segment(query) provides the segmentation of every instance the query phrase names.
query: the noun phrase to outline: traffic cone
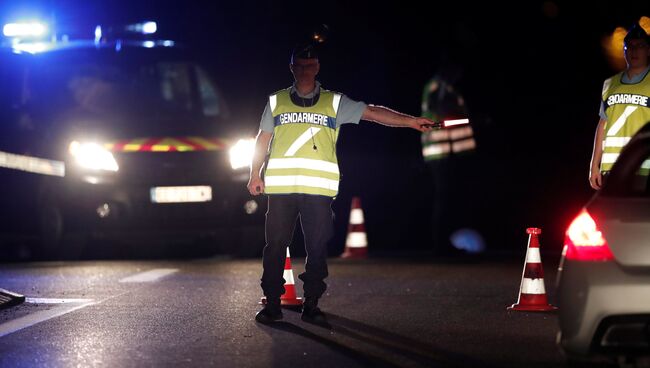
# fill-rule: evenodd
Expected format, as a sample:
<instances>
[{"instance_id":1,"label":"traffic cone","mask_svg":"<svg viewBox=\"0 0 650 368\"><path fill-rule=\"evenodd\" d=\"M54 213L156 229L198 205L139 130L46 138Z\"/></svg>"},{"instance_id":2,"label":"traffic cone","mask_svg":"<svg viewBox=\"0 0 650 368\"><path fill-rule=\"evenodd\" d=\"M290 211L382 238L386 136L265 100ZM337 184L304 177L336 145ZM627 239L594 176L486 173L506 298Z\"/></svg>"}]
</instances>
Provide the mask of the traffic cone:
<instances>
[{"instance_id":1,"label":"traffic cone","mask_svg":"<svg viewBox=\"0 0 650 368\"><path fill-rule=\"evenodd\" d=\"M341 258L367 258L367 248L368 244L365 229L363 212L361 208L360 197L353 197L352 200L349 224L344 253L341 256Z\"/></svg>"},{"instance_id":2,"label":"traffic cone","mask_svg":"<svg viewBox=\"0 0 650 368\"><path fill-rule=\"evenodd\" d=\"M540 228L528 228L526 231L529 235L526 257L520 288L518 299L516 303L507 308L508 310L525 311L552 311L558 308L549 304L546 295L543 274L538 235L542 233Z\"/></svg>"},{"instance_id":3,"label":"traffic cone","mask_svg":"<svg viewBox=\"0 0 650 368\"><path fill-rule=\"evenodd\" d=\"M287 246L283 278L284 278L285 282L284 287L286 292L280 297L281 305L286 306L302 306L302 298L298 297L297 298L293 274L290 257L289 249ZM260 304L266 304L266 297L262 297Z\"/></svg>"}]
</instances>

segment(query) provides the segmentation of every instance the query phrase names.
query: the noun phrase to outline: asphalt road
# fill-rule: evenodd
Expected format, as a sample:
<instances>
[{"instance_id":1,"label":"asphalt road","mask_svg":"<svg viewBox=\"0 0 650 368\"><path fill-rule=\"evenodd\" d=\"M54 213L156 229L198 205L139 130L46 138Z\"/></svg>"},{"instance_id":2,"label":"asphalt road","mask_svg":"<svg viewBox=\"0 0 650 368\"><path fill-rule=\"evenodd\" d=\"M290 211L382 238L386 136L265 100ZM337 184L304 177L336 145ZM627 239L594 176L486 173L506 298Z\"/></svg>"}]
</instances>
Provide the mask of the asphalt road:
<instances>
[{"instance_id":1,"label":"asphalt road","mask_svg":"<svg viewBox=\"0 0 650 368\"><path fill-rule=\"evenodd\" d=\"M26 295L27 301L21 305L0 310L0 367L69 366L145 367L154 366L287 367L561 367L565 362L555 344L558 317L553 313L512 312L505 309L517 300L524 260L523 256L442 259L423 257L386 257L355 261L330 258L329 288L320 305L329 317L330 329L301 322L299 312L285 310L283 321L271 326L256 324L254 314L259 309L261 261L257 259L208 258L191 260L42 262L0 264L0 287ZM554 282L558 256L548 256L543 259L546 287L550 303L554 302ZM299 296L302 284L297 276L303 269L303 258L291 258Z\"/></svg>"}]
</instances>

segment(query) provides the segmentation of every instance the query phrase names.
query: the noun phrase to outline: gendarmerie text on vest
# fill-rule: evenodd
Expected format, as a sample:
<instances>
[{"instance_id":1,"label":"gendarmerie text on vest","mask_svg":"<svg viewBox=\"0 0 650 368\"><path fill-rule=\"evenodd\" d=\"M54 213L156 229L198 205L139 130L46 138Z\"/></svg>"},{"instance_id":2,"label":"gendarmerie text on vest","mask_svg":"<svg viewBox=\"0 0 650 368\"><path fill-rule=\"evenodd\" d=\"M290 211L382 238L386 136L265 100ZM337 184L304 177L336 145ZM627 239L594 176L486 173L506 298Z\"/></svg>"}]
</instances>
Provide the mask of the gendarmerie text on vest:
<instances>
[{"instance_id":1,"label":"gendarmerie text on vest","mask_svg":"<svg viewBox=\"0 0 650 368\"><path fill-rule=\"evenodd\" d=\"M607 105L610 106L616 104L631 104L638 105L646 107L649 107L648 102L648 96L646 96L635 94L627 94L616 94L610 95L607 99Z\"/></svg>"}]
</instances>

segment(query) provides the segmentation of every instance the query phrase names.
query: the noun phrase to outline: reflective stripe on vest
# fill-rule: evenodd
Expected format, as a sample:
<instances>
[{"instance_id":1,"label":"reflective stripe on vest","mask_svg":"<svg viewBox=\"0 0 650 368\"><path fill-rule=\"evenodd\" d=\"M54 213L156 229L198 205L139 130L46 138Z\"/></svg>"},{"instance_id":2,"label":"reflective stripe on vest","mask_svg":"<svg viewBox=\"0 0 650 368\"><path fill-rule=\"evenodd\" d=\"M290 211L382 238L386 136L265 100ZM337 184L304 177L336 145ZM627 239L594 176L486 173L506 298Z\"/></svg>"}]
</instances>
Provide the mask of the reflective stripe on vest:
<instances>
[{"instance_id":1,"label":"reflective stripe on vest","mask_svg":"<svg viewBox=\"0 0 650 368\"><path fill-rule=\"evenodd\" d=\"M423 146L423 156L427 159L434 159L439 157L446 156L450 152L451 148L451 144L447 142L443 143L435 144L428 144Z\"/></svg>"},{"instance_id":2,"label":"reflective stripe on vest","mask_svg":"<svg viewBox=\"0 0 650 368\"><path fill-rule=\"evenodd\" d=\"M606 164L612 165L617 159L620 153L603 153L601 160L601 165ZM641 166L637 172L638 175L645 176L650 176L650 159L643 161Z\"/></svg>"},{"instance_id":3,"label":"reflective stripe on vest","mask_svg":"<svg viewBox=\"0 0 650 368\"><path fill-rule=\"evenodd\" d=\"M323 195L334 197L338 192L340 174L336 154L336 142L338 135L338 129L336 125L336 117L341 95L322 89L317 103L312 107L298 106L292 102L288 89L283 90L269 97L271 107L275 125L269 160L265 169L265 194L286 194L297 193Z\"/></svg>"},{"instance_id":4,"label":"reflective stripe on vest","mask_svg":"<svg viewBox=\"0 0 650 368\"><path fill-rule=\"evenodd\" d=\"M604 146L611 147L623 147L630 141L631 137L606 137L604 142Z\"/></svg>"},{"instance_id":5,"label":"reflective stripe on vest","mask_svg":"<svg viewBox=\"0 0 650 368\"><path fill-rule=\"evenodd\" d=\"M457 152L467 151L475 149L476 145L475 140L472 138L467 138L469 139L465 139L458 141L452 142L452 152L459 153Z\"/></svg>"},{"instance_id":6,"label":"reflective stripe on vest","mask_svg":"<svg viewBox=\"0 0 650 368\"><path fill-rule=\"evenodd\" d=\"M613 165L613 164L617 159L619 155L619 153L604 153L602 156L601 161L601 165L606 164ZM637 173L642 176L648 176L650 173L650 159L644 161L643 162Z\"/></svg>"},{"instance_id":7,"label":"reflective stripe on vest","mask_svg":"<svg viewBox=\"0 0 650 368\"><path fill-rule=\"evenodd\" d=\"M463 126L461 127L447 128L423 133L422 138L422 153L425 160L429 160L440 159L446 157L451 153L461 153L475 150L476 144L471 126Z\"/></svg>"}]
</instances>

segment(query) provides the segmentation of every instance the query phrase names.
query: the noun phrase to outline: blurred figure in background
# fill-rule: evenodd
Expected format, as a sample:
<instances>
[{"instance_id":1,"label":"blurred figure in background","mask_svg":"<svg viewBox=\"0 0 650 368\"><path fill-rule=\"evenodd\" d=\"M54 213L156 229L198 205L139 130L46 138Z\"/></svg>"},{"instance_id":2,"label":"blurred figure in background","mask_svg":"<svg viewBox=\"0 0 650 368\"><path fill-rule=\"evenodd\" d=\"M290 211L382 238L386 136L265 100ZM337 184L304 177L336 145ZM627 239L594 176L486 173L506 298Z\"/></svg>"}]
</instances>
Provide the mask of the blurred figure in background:
<instances>
[{"instance_id":1,"label":"blurred figure in background","mask_svg":"<svg viewBox=\"0 0 650 368\"><path fill-rule=\"evenodd\" d=\"M623 71L606 80L603 85L600 117L595 136L589 176L590 185L594 189L599 190L623 148L635 133L650 121L650 78L649 74L650 46L650 35L640 26L636 23L628 32L624 39L624 52L627 68ZM644 165L645 175L647 175L650 167Z\"/></svg>"},{"instance_id":2,"label":"blurred figure in background","mask_svg":"<svg viewBox=\"0 0 650 368\"><path fill-rule=\"evenodd\" d=\"M482 238L468 240L462 234L470 234L475 237L480 237L476 231L456 231L472 224L473 211L472 202L475 182L471 175L475 170L471 165L476 145L470 118L470 124L429 131L422 133L422 152L428 175L429 191L432 196L430 228L434 254L448 255L456 248L471 252L479 252L483 250ZM469 118L469 113L463 97L456 86L462 75L461 68L444 58L433 78L427 82L424 88L422 102L422 116L438 121L454 119ZM468 250L466 244L473 244Z\"/></svg>"}]
</instances>

